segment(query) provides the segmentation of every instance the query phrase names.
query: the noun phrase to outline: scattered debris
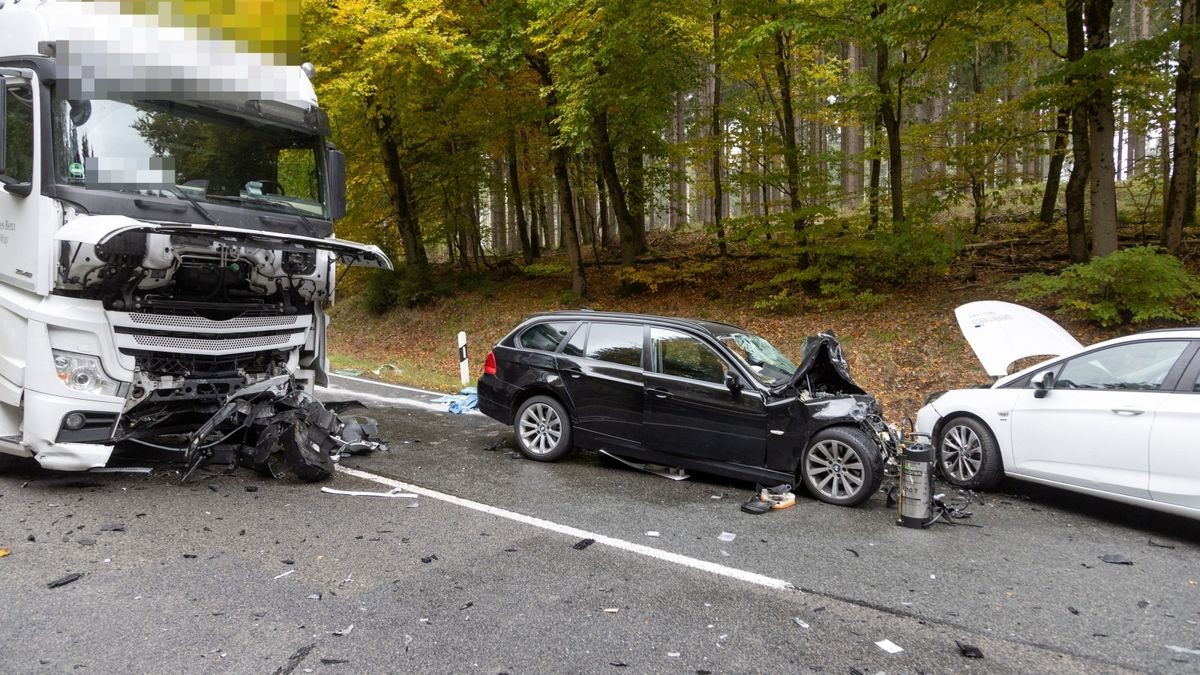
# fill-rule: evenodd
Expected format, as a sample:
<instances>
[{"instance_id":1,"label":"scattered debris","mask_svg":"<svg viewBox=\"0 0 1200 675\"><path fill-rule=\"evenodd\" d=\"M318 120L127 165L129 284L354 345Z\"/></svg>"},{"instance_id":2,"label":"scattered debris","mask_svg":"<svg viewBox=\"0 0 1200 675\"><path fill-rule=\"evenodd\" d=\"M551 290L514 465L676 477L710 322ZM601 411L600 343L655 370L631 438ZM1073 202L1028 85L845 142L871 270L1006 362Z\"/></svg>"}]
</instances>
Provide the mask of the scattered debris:
<instances>
[{"instance_id":1,"label":"scattered debris","mask_svg":"<svg viewBox=\"0 0 1200 675\"><path fill-rule=\"evenodd\" d=\"M722 532L718 537L719 540L723 542L731 542L735 540L737 535L735 533L727 532Z\"/></svg>"},{"instance_id":2,"label":"scattered debris","mask_svg":"<svg viewBox=\"0 0 1200 675\"><path fill-rule=\"evenodd\" d=\"M4 548L0 548L0 558L9 556L11 553L10 549Z\"/></svg>"},{"instance_id":3,"label":"scattered debris","mask_svg":"<svg viewBox=\"0 0 1200 675\"><path fill-rule=\"evenodd\" d=\"M1141 601L1138 601L1137 605L1140 609L1144 609L1148 607L1149 607L1150 603L1148 601L1144 600L1139 600Z\"/></svg>"},{"instance_id":4,"label":"scattered debris","mask_svg":"<svg viewBox=\"0 0 1200 675\"><path fill-rule=\"evenodd\" d=\"M645 532L645 536L649 537L656 538L660 537L660 532L658 531L650 530L652 531L647 531Z\"/></svg>"},{"instance_id":5,"label":"scattered debris","mask_svg":"<svg viewBox=\"0 0 1200 675\"><path fill-rule=\"evenodd\" d=\"M604 455L630 467L651 473L672 480L678 481L690 478L690 475L680 468L648 463L638 463L612 454L605 450L599 450L600 454Z\"/></svg>"},{"instance_id":6,"label":"scattered debris","mask_svg":"<svg viewBox=\"0 0 1200 675\"><path fill-rule=\"evenodd\" d=\"M1169 544L1165 544L1157 542L1152 539L1148 539L1148 545L1155 547L1169 549L1173 550L1176 549L1176 546Z\"/></svg>"},{"instance_id":7,"label":"scattered debris","mask_svg":"<svg viewBox=\"0 0 1200 675\"><path fill-rule=\"evenodd\" d=\"M897 645L888 639L884 639L876 642L875 643L879 648L891 654L895 654L903 651L903 648Z\"/></svg>"},{"instance_id":8,"label":"scattered debris","mask_svg":"<svg viewBox=\"0 0 1200 675\"><path fill-rule=\"evenodd\" d=\"M792 621L801 628L808 629L810 628L810 624L798 617L793 617Z\"/></svg>"},{"instance_id":9,"label":"scattered debris","mask_svg":"<svg viewBox=\"0 0 1200 675\"><path fill-rule=\"evenodd\" d=\"M296 569L291 569L274 577L274 581L279 579L290 575L294 573Z\"/></svg>"},{"instance_id":10,"label":"scattered debris","mask_svg":"<svg viewBox=\"0 0 1200 675\"><path fill-rule=\"evenodd\" d=\"M619 612L619 608L604 608L602 611L605 613L617 613Z\"/></svg>"},{"instance_id":11,"label":"scattered debris","mask_svg":"<svg viewBox=\"0 0 1200 675\"><path fill-rule=\"evenodd\" d=\"M246 492L252 492L250 493L257 492L260 488L256 485L248 485L244 488Z\"/></svg>"},{"instance_id":12,"label":"scattered debris","mask_svg":"<svg viewBox=\"0 0 1200 675\"><path fill-rule=\"evenodd\" d=\"M610 666L621 668L628 667L628 664L623 662L617 661L610 661Z\"/></svg>"},{"instance_id":13,"label":"scattered debris","mask_svg":"<svg viewBox=\"0 0 1200 675\"><path fill-rule=\"evenodd\" d=\"M421 557L421 562L427 564L439 559L436 554L429 554L431 555Z\"/></svg>"},{"instance_id":14,"label":"scattered debris","mask_svg":"<svg viewBox=\"0 0 1200 675\"><path fill-rule=\"evenodd\" d=\"M1188 648L1172 645L1163 645L1168 649L1175 652L1180 653L1200 656L1200 649L1194 649Z\"/></svg>"},{"instance_id":15,"label":"scattered debris","mask_svg":"<svg viewBox=\"0 0 1200 675\"><path fill-rule=\"evenodd\" d=\"M475 387L465 387L460 390L459 395L445 395L432 400L431 403L445 403L447 406L447 412L454 414L461 414L468 410L474 410L478 409L478 395Z\"/></svg>"},{"instance_id":16,"label":"scattered debris","mask_svg":"<svg viewBox=\"0 0 1200 675\"><path fill-rule=\"evenodd\" d=\"M460 611L468 609L472 607L473 607L473 601L470 601L465 604L459 608L461 610Z\"/></svg>"},{"instance_id":17,"label":"scattered debris","mask_svg":"<svg viewBox=\"0 0 1200 675\"><path fill-rule=\"evenodd\" d=\"M1099 557L1099 559L1106 563L1121 565L1134 565L1132 559L1122 554L1107 554Z\"/></svg>"},{"instance_id":18,"label":"scattered debris","mask_svg":"<svg viewBox=\"0 0 1200 675\"><path fill-rule=\"evenodd\" d=\"M97 467L88 470L91 473L125 473L148 474L152 472L152 467Z\"/></svg>"},{"instance_id":19,"label":"scattered debris","mask_svg":"<svg viewBox=\"0 0 1200 675\"><path fill-rule=\"evenodd\" d=\"M964 657L974 659L980 659L984 658L982 651L976 646L964 643L956 640L955 641L960 653Z\"/></svg>"},{"instance_id":20,"label":"scattered debris","mask_svg":"<svg viewBox=\"0 0 1200 675\"><path fill-rule=\"evenodd\" d=\"M595 540L591 538L586 538L579 541L572 546L576 550L583 550L595 543Z\"/></svg>"},{"instance_id":21,"label":"scattered debris","mask_svg":"<svg viewBox=\"0 0 1200 675\"><path fill-rule=\"evenodd\" d=\"M126 532L126 526L122 523L114 523L112 524L107 524L101 525L98 529L102 532Z\"/></svg>"},{"instance_id":22,"label":"scattered debris","mask_svg":"<svg viewBox=\"0 0 1200 675\"><path fill-rule=\"evenodd\" d=\"M1070 606L1066 607L1070 613L1074 615L1080 615L1080 610L1074 607Z\"/></svg>"},{"instance_id":23,"label":"scattered debris","mask_svg":"<svg viewBox=\"0 0 1200 675\"><path fill-rule=\"evenodd\" d=\"M300 664L315 648L317 644L313 643L299 648L290 656L285 664L274 671L273 675L290 675Z\"/></svg>"},{"instance_id":24,"label":"scattered debris","mask_svg":"<svg viewBox=\"0 0 1200 675\"><path fill-rule=\"evenodd\" d=\"M854 549L850 548L845 548L844 550L853 554L855 558L857 558L861 557L859 553Z\"/></svg>"},{"instance_id":25,"label":"scattered debris","mask_svg":"<svg viewBox=\"0 0 1200 675\"><path fill-rule=\"evenodd\" d=\"M767 512L772 509L772 502L761 498L759 493L755 493L745 502L739 508L744 512L759 515Z\"/></svg>"},{"instance_id":26,"label":"scattered debris","mask_svg":"<svg viewBox=\"0 0 1200 675\"><path fill-rule=\"evenodd\" d=\"M67 585L76 581L82 577L84 573L70 573L47 583L47 588L52 589Z\"/></svg>"},{"instance_id":27,"label":"scattered debris","mask_svg":"<svg viewBox=\"0 0 1200 675\"><path fill-rule=\"evenodd\" d=\"M315 593L307 596L306 599L317 600L321 600L323 596L319 593Z\"/></svg>"},{"instance_id":28,"label":"scattered debris","mask_svg":"<svg viewBox=\"0 0 1200 675\"><path fill-rule=\"evenodd\" d=\"M347 636L351 633L354 628L354 624L350 624L345 628L338 630L332 631L330 634L334 636Z\"/></svg>"},{"instance_id":29,"label":"scattered debris","mask_svg":"<svg viewBox=\"0 0 1200 675\"><path fill-rule=\"evenodd\" d=\"M419 498L417 494L402 492L400 488L394 488L386 492L339 490L323 486L320 492L331 494L349 496L383 497L394 498Z\"/></svg>"},{"instance_id":30,"label":"scattered debris","mask_svg":"<svg viewBox=\"0 0 1200 675\"><path fill-rule=\"evenodd\" d=\"M182 557L186 559L195 559L197 558L197 554L188 553L184 553Z\"/></svg>"}]
</instances>

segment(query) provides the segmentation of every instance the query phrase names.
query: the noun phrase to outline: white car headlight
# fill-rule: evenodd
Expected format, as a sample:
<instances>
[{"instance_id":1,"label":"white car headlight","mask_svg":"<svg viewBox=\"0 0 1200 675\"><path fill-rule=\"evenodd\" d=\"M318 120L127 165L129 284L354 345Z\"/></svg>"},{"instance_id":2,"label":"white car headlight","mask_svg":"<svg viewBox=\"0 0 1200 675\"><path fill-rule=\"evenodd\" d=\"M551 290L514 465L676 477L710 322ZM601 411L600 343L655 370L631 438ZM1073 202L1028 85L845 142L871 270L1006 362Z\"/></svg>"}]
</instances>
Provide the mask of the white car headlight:
<instances>
[{"instance_id":1,"label":"white car headlight","mask_svg":"<svg viewBox=\"0 0 1200 675\"><path fill-rule=\"evenodd\" d=\"M99 357L58 350L52 350L55 368L59 379L64 385L76 391L111 396L119 395L121 383L111 378L104 370Z\"/></svg>"}]
</instances>

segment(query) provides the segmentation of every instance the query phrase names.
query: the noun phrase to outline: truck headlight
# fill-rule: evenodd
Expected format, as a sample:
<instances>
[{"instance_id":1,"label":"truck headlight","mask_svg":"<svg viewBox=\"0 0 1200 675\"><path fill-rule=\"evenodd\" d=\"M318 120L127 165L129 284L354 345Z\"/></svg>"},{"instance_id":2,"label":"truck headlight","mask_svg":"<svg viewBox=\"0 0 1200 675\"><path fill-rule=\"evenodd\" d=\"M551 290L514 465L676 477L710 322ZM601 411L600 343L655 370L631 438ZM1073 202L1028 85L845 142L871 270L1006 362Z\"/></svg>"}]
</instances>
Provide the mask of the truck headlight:
<instances>
[{"instance_id":1,"label":"truck headlight","mask_svg":"<svg viewBox=\"0 0 1200 675\"><path fill-rule=\"evenodd\" d=\"M60 381L69 388L81 392L111 396L118 396L122 385L110 377L104 370L99 357L57 350L52 350L55 368Z\"/></svg>"}]
</instances>

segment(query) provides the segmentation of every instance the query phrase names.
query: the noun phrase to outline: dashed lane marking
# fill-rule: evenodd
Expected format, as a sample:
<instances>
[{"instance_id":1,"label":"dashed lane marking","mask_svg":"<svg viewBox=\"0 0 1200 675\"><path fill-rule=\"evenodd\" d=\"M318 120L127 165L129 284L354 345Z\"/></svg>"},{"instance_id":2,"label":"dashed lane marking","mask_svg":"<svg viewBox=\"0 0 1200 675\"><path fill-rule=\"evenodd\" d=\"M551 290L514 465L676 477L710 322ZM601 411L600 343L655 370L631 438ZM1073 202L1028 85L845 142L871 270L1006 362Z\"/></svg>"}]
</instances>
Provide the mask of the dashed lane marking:
<instances>
[{"instance_id":1,"label":"dashed lane marking","mask_svg":"<svg viewBox=\"0 0 1200 675\"><path fill-rule=\"evenodd\" d=\"M790 582L749 571L731 567L643 545L504 509L367 472L338 465L337 470L348 475L420 495L516 522L580 539L592 539L597 543L658 560L777 590L799 590Z\"/></svg>"}]
</instances>

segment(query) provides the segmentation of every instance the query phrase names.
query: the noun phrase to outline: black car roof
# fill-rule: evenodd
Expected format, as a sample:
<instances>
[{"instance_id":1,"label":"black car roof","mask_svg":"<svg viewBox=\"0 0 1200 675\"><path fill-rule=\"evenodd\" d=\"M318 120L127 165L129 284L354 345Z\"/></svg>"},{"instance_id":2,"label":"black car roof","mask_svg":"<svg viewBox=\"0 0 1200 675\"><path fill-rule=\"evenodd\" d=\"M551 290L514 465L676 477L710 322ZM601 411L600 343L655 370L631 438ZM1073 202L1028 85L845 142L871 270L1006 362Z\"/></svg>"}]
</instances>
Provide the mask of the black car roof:
<instances>
[{"instance_id":1,"label":"black car roof","mask_svg":"<svg viewBox=\"0 0 1200 675\"><path fill-rule=\"evenodd\" d=\"M579 321L607 320L654 324L696 330L712 336L723 335L732 332L744 332L746 330L735 325L716 321L633 313L596 311L590 310L565 310L537 314L529 317L527 321L546 319L561 319Z\"/></svg>"}]
</instances>

